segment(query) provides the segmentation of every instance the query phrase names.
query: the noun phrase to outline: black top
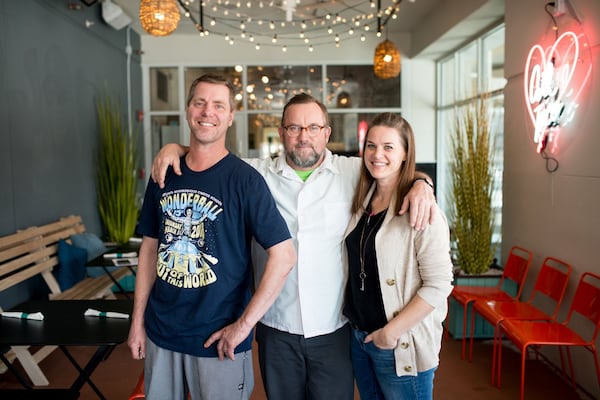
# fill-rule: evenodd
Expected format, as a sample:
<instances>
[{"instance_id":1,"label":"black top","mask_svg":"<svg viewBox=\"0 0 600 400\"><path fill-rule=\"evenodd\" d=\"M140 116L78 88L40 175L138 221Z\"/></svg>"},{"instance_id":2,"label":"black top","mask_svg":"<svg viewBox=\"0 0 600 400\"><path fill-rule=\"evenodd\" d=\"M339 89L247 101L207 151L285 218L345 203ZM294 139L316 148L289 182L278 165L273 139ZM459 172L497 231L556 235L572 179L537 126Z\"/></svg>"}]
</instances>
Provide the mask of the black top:
<instances>
[{"instance_id":1,"label":"black top","mask_svg":"<svg viewBox=\"0 0 600 400\"><path fill-rule=\"evenodd\" d=\"M387 209L377 214L371 216L369 210L362 216L354 230L348 235L345 241L348 256L349 274L345 292L345 303L343 313L356 328L370 333L381 328L387 323L380 286L375 245L375 236L382 225ZM361 268L361 256L363 259L365 276L364 283L364 290L360 290L363 282L360 278Z\"/></svg>"}]
</instances>

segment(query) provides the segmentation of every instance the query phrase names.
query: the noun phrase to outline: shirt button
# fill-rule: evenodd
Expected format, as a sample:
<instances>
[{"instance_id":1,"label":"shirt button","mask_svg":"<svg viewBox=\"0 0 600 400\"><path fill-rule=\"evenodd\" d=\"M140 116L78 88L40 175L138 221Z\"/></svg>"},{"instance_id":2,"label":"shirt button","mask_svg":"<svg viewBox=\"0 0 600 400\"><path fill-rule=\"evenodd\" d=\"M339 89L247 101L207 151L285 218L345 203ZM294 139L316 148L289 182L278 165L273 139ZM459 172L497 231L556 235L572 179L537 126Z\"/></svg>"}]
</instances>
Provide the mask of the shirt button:
<instances>
[{"instance_id":1,"label":"shirt button","mask_svg":"<svg viewBox=\"0 0 600 400\"><path fill-rule=\"evenodd\" d=\"M387 285L391 286L395 285L396 281L394 280L396 279L390 278L386 280Z\"/></svg>"},{"instance_id":2,"label":"shirt button","mask_svg":"<svg viewBox=\"0 0 600 400\"><path fill-rule=\"evenodd\" d=\"M407 372L411 372L412 370L412 366L408 365L404 367L404 371Z\"/></svg>"},{"instance_id":3,"label":"shirt button","mask_svg":"<svg viewBox=\"0 0 600 400\"><path fill-rule=\"evenodd\" d=\"M400 345L401 348L403 349L407 349L409 346L410 345L406 342L402 342Z\"/></svg>"}]
</instances>

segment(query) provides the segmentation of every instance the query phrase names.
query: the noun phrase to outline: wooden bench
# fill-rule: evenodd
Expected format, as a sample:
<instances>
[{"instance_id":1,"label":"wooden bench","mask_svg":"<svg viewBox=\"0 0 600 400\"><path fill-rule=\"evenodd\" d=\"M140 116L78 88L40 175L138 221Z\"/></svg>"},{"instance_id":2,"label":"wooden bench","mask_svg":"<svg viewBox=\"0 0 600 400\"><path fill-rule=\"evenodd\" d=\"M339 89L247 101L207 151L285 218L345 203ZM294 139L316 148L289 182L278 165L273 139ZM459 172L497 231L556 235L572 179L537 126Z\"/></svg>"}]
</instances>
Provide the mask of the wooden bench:
<instances>
[{"instance_id":1,"label":"wooden bench","mask_svg":"<svg viewBox=\"0 0 600 400\"><path fill-rule=\"evenodd\" d=\"M115 298L112 288L115 282L106 274L96 277L87 277L67 290L62 291L52 271L59 265L58 250L58 242L62 239L68 241L71 235L85 232L85 227L80 216L68 216L57 221L41 226L30 227L10 235L0 237L0 292L39 275L50 290L49 300L67 300L84 299ZM7 358L12 361L17 358L35 386L48 385L48 381L38 365L42 360L54 350L56 346L44 346L31 355L28 346L13 346L11 352L7 353ZM127 267L120 267L110 273L117 281L132 273ZM6 366L0 364L0 373L6 372Z\"/></svg>"}]
</instances>

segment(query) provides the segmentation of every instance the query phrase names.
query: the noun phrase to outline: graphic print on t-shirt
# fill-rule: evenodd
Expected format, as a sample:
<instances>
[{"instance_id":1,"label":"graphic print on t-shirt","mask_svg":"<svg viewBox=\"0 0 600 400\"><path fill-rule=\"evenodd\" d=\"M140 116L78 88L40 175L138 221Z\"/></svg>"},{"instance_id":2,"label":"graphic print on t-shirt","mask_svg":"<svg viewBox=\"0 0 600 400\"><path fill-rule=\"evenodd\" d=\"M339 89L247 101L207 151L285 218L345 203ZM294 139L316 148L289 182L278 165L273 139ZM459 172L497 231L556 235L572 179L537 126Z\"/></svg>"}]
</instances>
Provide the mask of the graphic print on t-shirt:
<instances>
[{"instance_id":1,"label":"graphic print on t-shirt","mask_svg":"<svg viewBox=\"0 0 600 400\"><path fill-rule=\"evenodd\" d=\"M215 227L214 222L223 210L221 202L210 195L201 191L186 189L163 193L160 202L160 207L163 214L163 235L159 248L157 264L157 277L169 284L181 288L197 288L214 283L217 279L213 268L218 262L218 258L211 254L214 249L213 237L214 233L209 231Z\"/></svg>"}]
</instances>

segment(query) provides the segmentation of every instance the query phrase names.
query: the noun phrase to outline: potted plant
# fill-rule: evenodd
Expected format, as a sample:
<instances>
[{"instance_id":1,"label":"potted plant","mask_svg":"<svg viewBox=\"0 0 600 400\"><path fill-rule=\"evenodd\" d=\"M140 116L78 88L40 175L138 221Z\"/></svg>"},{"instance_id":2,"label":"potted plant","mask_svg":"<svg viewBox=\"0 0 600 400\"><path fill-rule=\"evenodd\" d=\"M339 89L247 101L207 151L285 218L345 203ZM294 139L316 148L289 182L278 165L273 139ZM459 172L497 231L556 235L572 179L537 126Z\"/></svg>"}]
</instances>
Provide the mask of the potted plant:
<instances>
[{"instance_id":1,"label":"potted plant","mask_svg":"<svg viewBox=\"0 0 600 400\"><path fill-rule=\"evenodd\" d=\"M493 165L494 143L490 127L490 118L487 98L481 97L458 112L451 138L451 173L452 183L450 196L451 200L450 220L452 229L453 245L456 251L456 262L463 274L480 274L488 271L492 263L496 248L493 243L494 217L492 202L492 194L494 187Z\"/></svg>"},{"instance_id":2,"label":"potted plant","mask_svg":"<svg viewBox=\"0 0 600 400\"><path fill-rule=\"evenodd\" d=\"M108 241L120 244L126 243L134 233L140 208L137 203L137 187L136 168L138 155L135 141L123 124L120 103L113 101L105 90L104 94L98 97L96 105L100 131L100 145L97 160L97 190L99 213L105 228Z\"/></svg>"},{"instance_id":3,"label":"potted plant","mask_svg":"<svg viewBox=\"0 0 600 400\"><path fill-rule=\"evenodd\" d=\"M493 242L494 218L492 195L494 188L494 172L493 167L494 143L491 128L487 97L480 97L457 112L451 139L450 169L452 182L450 194L450 205L449 218L451 226L451 239L457 270L454 285L489 286L496 286L501 273L481 276L490 270L494 257L496 246ZM454 338L464 337L463 326L463 307L458 305L451 297L448 325L448 329ZM493 327L481 318L476 318L473 333L474 337L483 338L493 337ZM471 308L467 311L468 331L470 330Z\"/></svg>"}]
</instances>

